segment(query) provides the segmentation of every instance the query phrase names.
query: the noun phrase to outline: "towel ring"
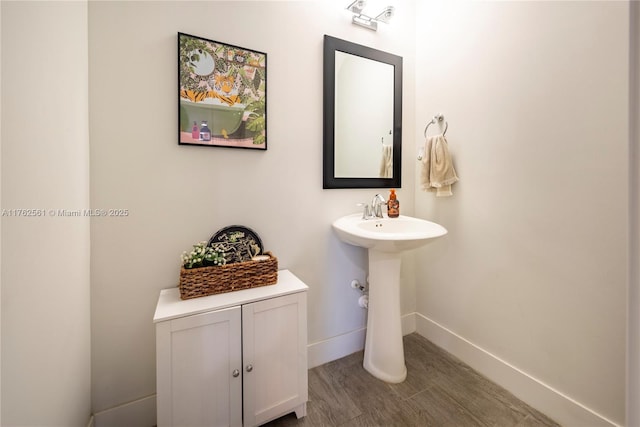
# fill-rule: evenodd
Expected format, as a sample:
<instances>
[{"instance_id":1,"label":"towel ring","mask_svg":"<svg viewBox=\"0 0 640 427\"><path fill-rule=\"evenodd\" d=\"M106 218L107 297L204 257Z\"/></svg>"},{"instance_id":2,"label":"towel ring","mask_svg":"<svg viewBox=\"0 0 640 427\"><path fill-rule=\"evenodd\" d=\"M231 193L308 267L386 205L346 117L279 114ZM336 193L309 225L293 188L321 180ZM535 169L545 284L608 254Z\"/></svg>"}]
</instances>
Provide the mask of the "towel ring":
<instances>
[{"instance_id":1,"label":"towel ring","mask_svg":"<svg viewBox=\"0 0 640 427\"><path fill-rule=\"evenodd\" d=\"M440 122L444 121L444 116L441 114L437 115L435 115L431 121L427 124L424 130L424 137L426 138L428 129L431 124L435 124L436 122ZM445 121L445 128L443 132L443 135L445 135L448 128L448 123L449 122Z\"/></svg>"}]
</instances>

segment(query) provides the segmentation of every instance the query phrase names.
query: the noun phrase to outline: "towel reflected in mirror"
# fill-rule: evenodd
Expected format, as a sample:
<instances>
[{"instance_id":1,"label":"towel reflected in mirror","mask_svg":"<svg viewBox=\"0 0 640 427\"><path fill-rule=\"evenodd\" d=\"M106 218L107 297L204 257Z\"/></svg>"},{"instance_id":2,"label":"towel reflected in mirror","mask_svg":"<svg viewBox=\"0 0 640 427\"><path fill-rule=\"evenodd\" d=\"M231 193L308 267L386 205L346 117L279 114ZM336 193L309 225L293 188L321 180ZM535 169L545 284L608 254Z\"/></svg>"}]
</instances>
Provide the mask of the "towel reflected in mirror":
<instances>
[{"instance_id":1,"label":"towel reflected in mirror","mask_svg":"<svg viewBox=\"0 0 640 427\"><path fill-rule=\"evenodd\" d=\"M382 145L382 152L380 168L380 178L393 178L393 145Z\"/></svg>"}]
</instances>

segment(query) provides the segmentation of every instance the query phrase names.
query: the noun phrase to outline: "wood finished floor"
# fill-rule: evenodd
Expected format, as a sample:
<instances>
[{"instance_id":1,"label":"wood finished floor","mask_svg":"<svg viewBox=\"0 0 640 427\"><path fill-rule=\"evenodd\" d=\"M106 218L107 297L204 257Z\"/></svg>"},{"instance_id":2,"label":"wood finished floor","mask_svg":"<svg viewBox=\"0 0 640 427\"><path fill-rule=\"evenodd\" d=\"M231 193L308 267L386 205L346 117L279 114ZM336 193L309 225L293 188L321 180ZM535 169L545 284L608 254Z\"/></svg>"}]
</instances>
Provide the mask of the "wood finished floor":
<instances>
[{"instance_id":1,"label":"wood finished floor","mask_svg":"<svg viewBox=\"0 0 640 427\"><path fill-rule=\"evenodd\" d=\"M408 370L407 380L400 384L391 384L378 380L365 371L362 366L363 351L309 370L309 401L307 405L307 416L298 421L293 413L266 424L270 427L291 426L450 426L454 427L479 426L512 427L560 426L555 422L518 399L505 389L493 383L448 353L416 333L404 337L405 362Z\"/></svg>"}]
</instances>

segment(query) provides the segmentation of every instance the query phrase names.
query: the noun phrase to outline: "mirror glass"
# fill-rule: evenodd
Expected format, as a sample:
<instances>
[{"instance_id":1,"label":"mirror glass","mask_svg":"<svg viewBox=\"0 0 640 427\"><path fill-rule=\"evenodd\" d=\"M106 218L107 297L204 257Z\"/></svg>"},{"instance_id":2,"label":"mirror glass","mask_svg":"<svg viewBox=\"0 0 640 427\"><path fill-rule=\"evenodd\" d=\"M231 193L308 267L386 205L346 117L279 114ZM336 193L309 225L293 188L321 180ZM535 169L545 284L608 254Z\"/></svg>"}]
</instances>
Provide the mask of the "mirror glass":
<instances>
[{"instance_id":1,"label":"mirror glass","mask_svg":"<svg viewBox=\"0 0 640 427\"><path fill-rule=\"evenodd\" d=\"M401 188L401 183L402 57L328 36L324 38L324 171L323 188Z\"/></svg>"}]
</instances>

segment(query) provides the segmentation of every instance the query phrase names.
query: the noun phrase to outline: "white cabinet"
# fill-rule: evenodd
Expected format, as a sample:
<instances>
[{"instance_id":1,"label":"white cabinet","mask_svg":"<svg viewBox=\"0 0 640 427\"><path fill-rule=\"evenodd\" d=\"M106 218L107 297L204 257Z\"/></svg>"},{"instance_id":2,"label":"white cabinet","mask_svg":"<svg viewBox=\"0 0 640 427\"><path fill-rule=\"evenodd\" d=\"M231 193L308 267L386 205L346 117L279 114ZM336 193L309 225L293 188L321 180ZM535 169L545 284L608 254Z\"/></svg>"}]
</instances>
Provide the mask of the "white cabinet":
<instances>
[{"instance_id":1,"label":"white cabinet","mask_svg":"<svg viewBox=\"0 0 640 427\"><path fill-rule=\"evenodd\" d=\"M158 426L256 426L293 411L299 418L306 415L306 403L308 399L307 370L306 295L307 286L286 269L278 272L278 284L181 301L177 287L161 291L155 315L157 356L157 404Z\"/></svg>"},{"instance_id":2,"label":"white cabinet","mask_svg":"<svg viewBox=\"0 0 640 427\"><path fill-rule=\"evenodd\" d=\"M156 327L157 362L157 404L158 426L242 426L242 379L239 373L235 378L231 372L241 369L241 307L235 307L202 314L188 316L158 323Z\"/></svg>"}]
</instances>

